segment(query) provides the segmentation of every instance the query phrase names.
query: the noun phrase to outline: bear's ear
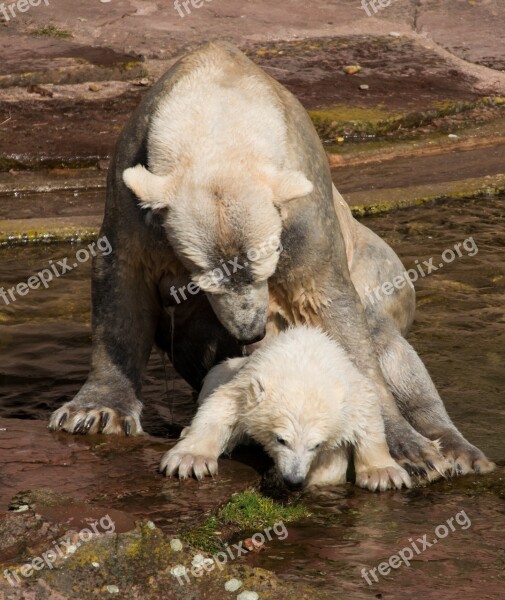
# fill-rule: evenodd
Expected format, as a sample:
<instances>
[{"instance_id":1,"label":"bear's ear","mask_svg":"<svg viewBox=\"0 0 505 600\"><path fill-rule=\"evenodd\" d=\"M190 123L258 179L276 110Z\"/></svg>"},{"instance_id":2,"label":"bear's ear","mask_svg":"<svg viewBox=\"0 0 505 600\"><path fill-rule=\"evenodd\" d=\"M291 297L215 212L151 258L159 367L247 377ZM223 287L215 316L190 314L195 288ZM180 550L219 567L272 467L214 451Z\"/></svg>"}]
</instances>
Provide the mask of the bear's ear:
<instances>
[{"instance_id":1,"label":"bear's ear","mask_svg":"<svg viewBox=\"0 0 505 600\"><path fill-rule=\"evenodd\" d=\"M266 388L265 383L261 375L255 375L252 379L250 383L249 392L250 399L252 404L258 404L266 399Z\"/></svg>"},{"instance_id":2,"label":"bear's ear","mask_svg":"<svg viewBox=\"0 0 505 600\"><path fill-rule=\"evenodd\" d=\"M291 170L280 170L274 167L268 167L263 170L267 177L268 183L272 190L275 204L281 204L288 201L305 196L311 193L313 189L313 185L301 171Z\"/></svg>"},{"instance_id":3,"label":"bear's ear","mask_svg":"<svg viewBox=\"0 0 505 600\"><path fill-rule=\"evenodd\" d=\"M149 208L153 210L168 208L172 201L175 189L174 176L159 176L152 173L140 164L135 165L137 166L126 169L123 173L123 180L127 187L134 192L139 199L143 208Z\"/></svg>"}]
</instances>

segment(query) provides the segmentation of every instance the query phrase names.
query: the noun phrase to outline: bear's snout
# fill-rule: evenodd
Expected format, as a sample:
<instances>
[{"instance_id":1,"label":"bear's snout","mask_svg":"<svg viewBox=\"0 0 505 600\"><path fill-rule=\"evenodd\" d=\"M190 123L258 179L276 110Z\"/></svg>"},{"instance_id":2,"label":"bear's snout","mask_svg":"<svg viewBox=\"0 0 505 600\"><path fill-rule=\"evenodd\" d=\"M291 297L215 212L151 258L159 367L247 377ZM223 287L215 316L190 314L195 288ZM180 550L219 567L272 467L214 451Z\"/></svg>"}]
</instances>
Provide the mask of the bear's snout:
<instances>
[{"instance_id":1,"label":"bear's snout","mask_svg":"<svg viewBox=\"0 0 505 600\"><path fill-rule=\"evenodd\" d=\"M250 338L236 340L241 344L244 345L250 345L258 342L264 339L264 338L266 334L266 328L264 328L259 334L254 337Z\"/></svg>"},{"instance_id":2,"label":"bear's snout","mask_svg":"<svg viewBox=\"0 0 505 600\"><path fill-rule=\"evenodd\" d=\"M229 290L221 294L207 294L208 299L219 321L238 342L243 345L248 345L261 340L265 337L269 301L268 286L266 282L247 287L238 291Z\"/></svg>"},{"instance_id":3,"label":"bear's snout","mask_svg":"<svg viewBox=\"0 0 505 600\"><path fill-rule=\"evenodd\" d=\"M305 477L294 475L286 475L283 477L283 481L286 487L291 491L298 491L304 488L305 482Z\"/></svg>"}]
</instances>

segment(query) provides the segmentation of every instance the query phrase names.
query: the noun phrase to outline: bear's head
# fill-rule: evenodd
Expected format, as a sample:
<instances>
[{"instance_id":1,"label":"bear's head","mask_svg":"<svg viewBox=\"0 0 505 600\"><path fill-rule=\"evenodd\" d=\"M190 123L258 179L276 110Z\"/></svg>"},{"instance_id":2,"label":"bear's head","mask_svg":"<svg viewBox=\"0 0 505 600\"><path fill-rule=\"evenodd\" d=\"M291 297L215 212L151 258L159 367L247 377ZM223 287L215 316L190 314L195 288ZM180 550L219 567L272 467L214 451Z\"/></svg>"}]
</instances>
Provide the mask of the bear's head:
<instances>
[{"instance_id":1,"label":"bear's head","mask_svg":"<svg viewBox=\"0 0 505 600\"><path fill-rule=\"evenodd\" d=\"M244 164L238 178L236 164L232 172L212 171L212 167L199 177L190 169L185 170L181 167L171 174L162 176L154 174L141 165L124 170L123 180L138 198L142 207L163 212L165 229L171 246L188 272L193 284L205 292L216 315L224 327L241 343L248 344L261 339L265 333L268 304L268 280L275 271L281 250L282 222L279 209L284 202L310 194L313 186L301 172L278 169L274 167L250 168Z\"/></svg>"},{"instance_id":2,"label":"bear's head","mask_svg":"<svg viewBox=\"0 0 505 600\"><path fill-rule=\"evenodd\" d=\"M264 448L273 460L280 476L289 489L299 489L305 485L312 465L320 452L329 450L351 441L353 436L352 417L352 390L347 379L349 360L340 353L334 352L333 343L323 332L299 327L282 333L254 353L241 376L241 380L247 382L245 411L241 417L244 421L244 430Z\"/></svg>"}]
</instances>

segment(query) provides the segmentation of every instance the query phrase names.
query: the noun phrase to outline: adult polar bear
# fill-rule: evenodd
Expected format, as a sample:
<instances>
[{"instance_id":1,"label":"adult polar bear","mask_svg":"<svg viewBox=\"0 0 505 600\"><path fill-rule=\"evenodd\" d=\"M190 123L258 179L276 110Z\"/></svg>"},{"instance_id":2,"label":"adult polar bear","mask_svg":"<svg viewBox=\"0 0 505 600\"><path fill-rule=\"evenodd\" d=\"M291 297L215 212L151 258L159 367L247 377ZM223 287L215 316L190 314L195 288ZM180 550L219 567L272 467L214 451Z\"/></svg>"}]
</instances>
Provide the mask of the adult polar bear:
<instances>
[{"instance_id":1,"label":"adult polar bear","mask_svg":"<svg viewBox=\"0 0 505 600\"><path fill-rule=\"evenodd\" d=\"M109 171L105 216L100 236L106 236L115 251L95 258L93 276L93 355L90 376L75 398L53 413L49 427L79 433L140 433L141 381L154 341L168 352L178 372L197 389L209 368L226 357L240 355L244 345L264 337L266 325L297 323L320 325L347 349L359 369L374 383L384 419L388 443L393 457L416 473L489 471L494 465L476 448L468 443L453 425L421 360L403 337L414 314L414 294L408 286L371 305L364 292L394 278L405 270L393 251L373 233L355 221L332 184L326 156L306 111L288 91L272 79L229 43L211 43L184 57L150 90L122 133ZM181 301L173 290L190 284L191 280L204 290ZM205 275L227 263L237 266L218 282ZM255 261L248 260L252 250L271 248Z\"/></svg>"}]
</instances>

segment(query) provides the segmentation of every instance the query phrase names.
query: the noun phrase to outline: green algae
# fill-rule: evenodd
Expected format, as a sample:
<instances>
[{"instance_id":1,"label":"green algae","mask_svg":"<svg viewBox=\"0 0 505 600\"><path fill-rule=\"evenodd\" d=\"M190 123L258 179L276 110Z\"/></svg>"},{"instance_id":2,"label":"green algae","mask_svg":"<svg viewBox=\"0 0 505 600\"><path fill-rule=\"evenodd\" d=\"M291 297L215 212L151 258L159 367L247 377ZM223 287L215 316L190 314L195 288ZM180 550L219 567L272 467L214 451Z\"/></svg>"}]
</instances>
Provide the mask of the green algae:
<instances>
[{"instance_id":1,"label":"green algae","mask_svg":"<svg viewBox=\"0 0 505 600\"><path fill-rule=\"evenodd\" d=\"M386 111L382 105L371 108L363 108L354 106L338 105L323 107L309 111L310 116L319 135L323 140L333 143L338 137L351 138L380 138L385 136L402 137L418 129L432 124L435 120L483 108L493 108L501 111L505 106L505 98L501 96L489 96L473 101L452 100L442 101L436 101L424 111L400 114L393 112Z\"/></svg>"},{"instance_id":2,"label":"green algae","mask_svg":"<svg viewBox=\"0 0 505 600\"><path fill-rule=\"evenodd\" d=\"M211 516L203 523L183 533L178 537L191 546L211 553L218 551L222 546L218 531L219 525L218 519L214 516Z\"/></svg>"},{"instance_id":3,"label":"green algae","mask_svg":"<svg viewBox=\"0 0 505 600\"><path fill-rule=\"evenodd\" d=\"M107 158L104 156L92 156L87 158L79 157L64 159L56 157L39 157L26 155L24 156L5 156L0 156L0 172L7 172L11 170L34 171L38 171L46 169L98 169L100 161ZM0 76L0 88L2 79Z\"/></svg>"},{"instance_id":4,"label":"green algae","mask_svg":"<svg viewBox=\"0 0 505 600\"><path fill-rule=\"evenodd\" d=\"M350 207L353 217L360 218L377 215L393 211L393 210L409 208L431 203L436 203L454 199L473 199L495 197L499 197L505 195L505 185L497 182L487 185L482 185L475 187L464 187L454 190L447 190L439 194L415 196L408 197L403 190L387 190L389 196L394 195L395 191L398 196L390 199L378 202L374 202L364 205L355 205Z\"/></svg>"},{"instance_id":5,"label":"green algae","mask_svg":"<svg viewBox=\"0 0 505 600\"><path fill-rule=\"evenodd\" d=\"M214 514L201 524L181 533L180 538L193 547L213 553L223 547L223 542L219 536L222 528L230 534L245 531L252 531L256 532L280 522L286 523L300 520L311 515L304 505L293 503L281 504L251 488L235 495Z\"/></svg>"},{"instance_id":6,"label":"green algae","mask_svg":"<svg viewBox=\"0 0 505 600\"><path fill-rule=\"evenodd\" d=\"M272 525L277 522L281 521L288 522L298 520L308 516L310 514L307 508L299 504L282 504L254 490L246 490L233 496L228 503L219 510L218 517L221 522L227 525L233 525L238 526L243 529L256 529Z\"/></svg>"},{"instance_id":7,"label":"green algae","mask_svg":"<svg viewBox=\"0 0 505 600\"><path fill-rule=\"evenodd\" d=\"M5 221L0 221L0 247L31 244L38 243L70 243L94 241L98 238L99 229L94 227L67 227L51 231L35 230L27 230L21 233L12 231L9 231L9 222ZM11 221L12 225L16 225L15 221Z\"/></svg>"},{"instance_id":8,"label":"green algae","mask_svg":"<svg viewBox=\"0 0 505 600\"><path fill-rule=\"evenodd\" d=\"M33 31L33 35L55 38L56 39L69 39L73 38L73 34L67 30L61 29L53 25L46 25L48 26L43 26Z\"/></svg>"}]
</instances>

